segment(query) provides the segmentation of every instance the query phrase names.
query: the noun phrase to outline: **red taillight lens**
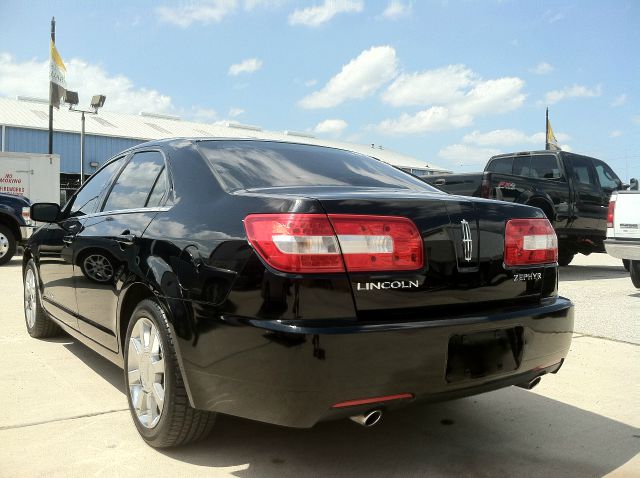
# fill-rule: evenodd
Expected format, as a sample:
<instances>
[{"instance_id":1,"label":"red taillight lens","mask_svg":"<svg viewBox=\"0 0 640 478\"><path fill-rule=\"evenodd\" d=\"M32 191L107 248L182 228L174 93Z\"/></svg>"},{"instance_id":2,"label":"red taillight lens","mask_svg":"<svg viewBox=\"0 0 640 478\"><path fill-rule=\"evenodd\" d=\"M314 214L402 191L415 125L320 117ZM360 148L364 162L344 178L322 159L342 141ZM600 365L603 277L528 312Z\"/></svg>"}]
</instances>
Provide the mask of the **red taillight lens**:
<instances>
[{"instance_id":1,"label":"red taillight lens","mask_svg":"<svg viewBox=\"0 0 640 478\"><path fill-rule=\"evenodd\" d=\"M332 214L328 216L321 214L293 214L256 214L247 216L244 222L249 241L264 260L274 268L286 272L309 273L344 272L346 264L346 270L355 272L372 271L416 270L423 267L424 259L422 239L415 225L409 219L400 217Z\"/></svg>"},{"instance_id":2,"label":"red taillight lens","mask_svg":"<svg viewBox=\"0 0 640 478\"><path fill-rule=\"evenodd\" d=\"M553 263L557 262L558 258L558 244L557 237L553 228L547 219L512 219L507 222L505 230L505 242L504 261L505 265L509 267Z\"/></svg>"},{"instance_id":3,"label":"red taillight lens","mask_svg":"<svg viewBox=\"0 0 640 478\"><path fill-rule=\"evenodd\" d=\"M616 203L615 199L611 199L608 206L607 221L607 228L612 228L614 227L615 205Z\"/></svg>"},{"instance_id":4,"label":"red taillight lens","mask_svg":"<svg viewBox=\"0 0 640 478\"><path fill-rule=\"evenodd\" d=\"M325 214L254 214L246 217L244 223L249 241L261 257L270 265L276 269L287 272L304 273L344 272L344 266L335 235L330 222Z\"/></svg>"},{"instance_id":5,"label":"red taillight lens","mask_svg":"<svg viewBox=\"0 0 640 478\"><path fill-rule=\"evenodd\" d=\"M371 271L417 270L423 267L424 263L422 238L413 222L404 217L357 215L329 214L329 218L337 235L347 270L352 272Z\"/></svg>"}]
</instances>

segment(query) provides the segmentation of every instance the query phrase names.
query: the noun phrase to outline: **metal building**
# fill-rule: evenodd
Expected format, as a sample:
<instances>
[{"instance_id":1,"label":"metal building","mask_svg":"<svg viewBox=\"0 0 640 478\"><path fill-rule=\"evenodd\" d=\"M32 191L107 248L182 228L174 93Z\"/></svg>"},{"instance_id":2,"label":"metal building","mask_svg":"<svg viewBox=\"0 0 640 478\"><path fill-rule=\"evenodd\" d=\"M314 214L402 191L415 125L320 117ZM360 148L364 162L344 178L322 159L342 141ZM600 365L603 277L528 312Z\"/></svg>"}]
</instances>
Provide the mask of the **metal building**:
<instances>
[{"instance_id":1,"label":"metal building","mask_svg":"<svg viewBox=\"0 0 640 478\"><path fill-rule=\"evenodd\" d=\"M142 112L137 115L100 110L99 115L87 115L85 143L85 174L91 174L106 160L124 149L145 141L173 137L203 137L256 138L298 142L335 147L366 154L418 175L447 173L451 171L372 144L366 145L319 139L308 133L291 131L276 132L263 130L259 127L228 122L211 124L183 121L178 117ZM18 97L17 99L0 98L0 151L38 153L48 153L48 101L35 98ZM54 127L53 152L61 157L61 188L73 190L77 186L80 168L80 115L62 108L54 111Z\"/></svg>"}]
</instances>

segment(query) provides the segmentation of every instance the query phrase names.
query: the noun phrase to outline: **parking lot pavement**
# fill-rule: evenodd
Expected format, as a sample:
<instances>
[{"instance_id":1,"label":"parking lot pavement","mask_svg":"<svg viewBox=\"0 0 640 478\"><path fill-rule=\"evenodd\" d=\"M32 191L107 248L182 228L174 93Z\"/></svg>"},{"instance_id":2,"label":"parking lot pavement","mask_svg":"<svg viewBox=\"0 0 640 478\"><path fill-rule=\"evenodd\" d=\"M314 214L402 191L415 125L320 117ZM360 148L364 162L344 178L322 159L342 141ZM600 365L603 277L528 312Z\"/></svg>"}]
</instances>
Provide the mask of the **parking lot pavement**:
<instances>
[{"instance_id":1,"label":"parking lot pavement","mask_svg":"<svg viewBox=\"0 0 640 478\"><path fill-rule=\"evenodd\" d=\"M158 451L146 446L138 436L127 411L121 370L66 336L53 340L33 340L26 333L22 311L19 259L0 269L4 328L1 340L0 395L0 476L12 477L53 476L234 476L239 477L360 476L403 477L407 476L566 477L640 477L640 348L638 344L639 296L617 261L601 254L576 258L575 265L562 269L561 293L576 300L576 333L569 357L559 374L546 377L533 392L512 388L445 403L413 406L385 415L381 424L366 430L347 420L323 423L309 430L288 429L220 415L212 436L205 441L179 449Z\"/></svg>"}]
</instances>

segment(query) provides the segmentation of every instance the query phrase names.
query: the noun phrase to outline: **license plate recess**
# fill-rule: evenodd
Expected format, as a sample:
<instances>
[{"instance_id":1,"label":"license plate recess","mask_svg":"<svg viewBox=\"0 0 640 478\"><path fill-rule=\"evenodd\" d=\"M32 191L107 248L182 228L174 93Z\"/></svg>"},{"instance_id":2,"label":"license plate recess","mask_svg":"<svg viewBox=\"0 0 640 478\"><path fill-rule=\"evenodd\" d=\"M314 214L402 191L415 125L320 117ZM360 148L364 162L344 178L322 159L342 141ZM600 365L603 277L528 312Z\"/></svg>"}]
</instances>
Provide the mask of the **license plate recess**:
<instances>
[{"instance_id":1,"label":"license plate recess","mask_svg":"<svg viewBox=\"0 0 640 478\"><path fill-rule=\"evenodd\" d=\"M481 378L518 369L522 360L523 348L523 327L493 330L453 336L449 339L446 373L446 381L451 383L464 380Z\"/></svg>"}]
</instances>

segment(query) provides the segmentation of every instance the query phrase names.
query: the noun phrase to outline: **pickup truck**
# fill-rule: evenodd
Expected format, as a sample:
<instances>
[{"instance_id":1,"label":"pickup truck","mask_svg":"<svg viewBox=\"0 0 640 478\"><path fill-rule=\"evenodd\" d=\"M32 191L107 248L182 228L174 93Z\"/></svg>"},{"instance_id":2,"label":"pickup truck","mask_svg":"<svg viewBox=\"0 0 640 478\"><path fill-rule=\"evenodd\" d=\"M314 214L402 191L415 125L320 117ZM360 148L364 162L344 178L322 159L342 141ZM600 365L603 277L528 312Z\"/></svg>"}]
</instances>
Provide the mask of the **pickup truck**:
<instances>
[{"instance_id":1,"label":"pickup truck","mask_svg":"<svg viewBox=\"0 0 640 478\"><path fill-rule=\"evenodd\" d=\"M17 245L26 241L31 235L33 231L33 224L30 218L30 202L27 198L8 194L0 193L0 266L10 261L16 251Z\"/></svg>"},{"instance_id":2,"label":"pickup truck","mask_svg":"<svg viewBox=\"0 0 640 478\"><path fill-rule=\"evenodd\" d=\"M564 266L569 264L576 253L589 254L593 252L605 252L606 223L609 198L613 192L623 190L626 186L606 163L598 159L562 151L532 151L497 155L490 158L483 173L443 175L422 177L424 181L450 194L480 197L530 205L540 208L554 225L559 241L559 265Z\"/></svg>"},{"instance_id":3,"label":"pickup truck","mask_svg":"<svg viewBox=\"0 0 640 478\"><path fill-rule=\"evenodd\" d=\"M640 190L614 192L612 195L609 204L607 222L607 238L604 242L607 253L612 256L629 262L629 268L633 285L640 290Z\"/></svg>"}]
</instances>

